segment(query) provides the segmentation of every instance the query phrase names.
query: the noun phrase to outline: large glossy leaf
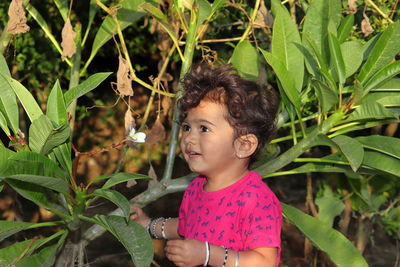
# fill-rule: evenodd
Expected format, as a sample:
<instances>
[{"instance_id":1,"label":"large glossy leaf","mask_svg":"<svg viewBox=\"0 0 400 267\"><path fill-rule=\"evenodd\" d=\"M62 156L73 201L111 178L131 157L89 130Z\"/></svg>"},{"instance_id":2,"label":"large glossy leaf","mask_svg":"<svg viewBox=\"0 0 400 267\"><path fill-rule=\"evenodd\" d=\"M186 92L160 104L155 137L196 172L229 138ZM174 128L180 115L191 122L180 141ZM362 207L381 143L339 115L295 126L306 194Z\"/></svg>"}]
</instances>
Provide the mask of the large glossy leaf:
<instances>
[{"instance_id":1,"label":"large glossy leaf","mask_svg":"<svg viewBox=\"0 0 400 267\"><path fill-rule=\"evenodd\" d=\"M363 47L361 43L357 41L349 41L341 44L340 47L342 52L344 64L345 64L345 78L347 78L354 74L358 69L361 65L363 60L363 52L362 47Z\"/></svg>"},{"instance_id":2,"label":"large glossy leaf","mask_svg":"<svg viewBox=\"0 0 400 267\"><path fill-rule=\"evenodd\" d=\"M355 267L367 267L368 265L366 261L360 253L348 239L339 232L317 219L291 206L282 203L282 208L284 216L294 225L319 249L327 254L335 265L339 267L346 267L350 266Z\"/></svg>"},{"instance_id":3,"label":"large glossy leaf","mask_svg":"<svg viewBox=\"0 0 400 267\"><path fill-rule=\"evenodd\" d=\"M145 15L144 11L138 9L139 5L146 1L142 0L124 0L118 3L118 8L119 6L117 17L122 31L127 27L134 22L138 20ZM90 56L85 65L84 70L89 65L99 50L107 41L109 41L116 32L116 26L112 17L108 15L103 22L100 27L94 39Z\"/></svg>"},{"instance_id":4,"label":"large glossy leaf","mask_svg":"<svg viewBox=\"0 0 400 267\"><path fill-rule=\"evenodd\" d=\"M282 62L276 57L272 54L262 49L260 49L262 53L268 64L272 67L276 74L281 84L285 94L292 104L298 109L300 109L301 102L300 99L300 95L296 88L295 83L292 77Z\"/></svg>"},{"instance_id":5,"label":"large glossy leaf","mask_svg":"<svg viewBox=\"0 0 400 267\"><path fill-rule=\"evenodd\" d=\"M39 25L45 33L46 35L57 50L60 54L62 54L62 50L54 35L51 32L51 30L44 18L42 16L36 9L33 5L29 4L27 6L26 4L26 9L33 18Z\"/></svg>"},{"instance_id":6,"label":"large glossy leaf","mask_svg":"<svg viewBox=\"0 0 400 267\"><path fill-rule=\"evenodd\" d=\"M344 135L340 135L335 137L331 140L333 141L337 144L343 154L347 159L349 161L350 165L354 172L356 172L361 165L364 155L364 150L361 143L355 139Z\"/></svg>"},{"instance_id":7,"label":"large glossy leaf","mask_svg":"<svg viewBox=\"0 0 400 267\"><path fill-rule=\"evenodd\" d=\"M16 153L10 153L7 151L8 155L8 159L5 164L3 168L0 169L0 176L6 176L22 174L34 175L54 177L60 178L64 178L64 172L59 168L55 162L40 154L33 152L27 151L23 151Z\"/></svg>"},{"instance_id":8,"label":"large glossy leaf","mask_svg":"<svg viewBox=\"0 0 400 267\"><path fill-rule=\"evenodd\" d=\"M310 6L307 10L303 27L303 35L305 34L315 41L318 50L323 57L328 54L328 32L335 34L341 18L341 9L342 9L340 0L314 0ZM309 46L308 42L304 42L304 37L303 40L303 44L307 47Z\"/></svg>"},{"instance_id":9,"label":"large glossy leaf","mask_svg":"<svg viewBox=\"0 0 400 267\"><path fill-rule=\"evenodd\" d=\"M365 148L377 151L378 152L383 153L396 158L400 160L400 139L398 138L388 136L376 135L371 135L369 136L362 136L355 138L358 141L362 144Z\"/></svg>"},{"instance_id":10,"label":"large glossy leaf","mask_svg":"<svg viewBox=\"0 0 400 267\"><path fill-rule=\"evenodd\" d=\"M0 73L0 110L4 116L7 122L7 125L13 130L14 134L18 133L19 127L19 114L17 102L15 93L10 85L11 76L7 76L7 74Z\"/></svg>"},{"instance_id":11,"label":"large glossy leaf","mask_svg":"<svg viewBox=\"0 0 400 267\"><path fill-rule=\"evenodd\" d=\"M153 258L153 248L152 243L150 237L147 232L142 226L135 222L130 220L127 222L123 217L117 216L112 216L96 215L92 218L95 219L96 223L102 226L117 238L120 242L127 250L131 256L133 262L135 266L149 266Z\"/></svg>"},{"instance_id":12,"label":"large glossy leaf","mask_svg":"<svg viewBox=\"0 0 400 267\"><path fill-rule=\"evenodd\" d=\"M400 73L400 61L396 61L384 67L380 70L378 71L365 83L364 88L364 92L366 93L370 90L376 88L397 75Z\"/></svg>"},{"instance_id":13,"label":"large glossy leaf","mask_svg":"<svg viewBox=\"0 0 400 267\"><path fill-rule=\"evenodd\" d=\"M60 125L64 124L68 122L67 108L65 103L64 96L61 89L59 81L57 80L52 89L48 98L46 114L49 119L55 122L59 125Z\"/></svg>"},{"instance_id":14,"label":"large glossy leaf","mask_svg":"<svg viewBox=\"0 0 400 267\"><path fill-rule=\"evenodd\" d=\"M77 86L70 89L64 94L65 104L68 107L74 100L87 93L94 89L109 76L112 72L100 72L102 73L97 73L92 75L84 81Z\"/></svg>"},{"instance_id":15,"label":"large glossy leaf","mask_svg":"<svg viewBox=\"0 0 400 267\"><path fill-rule=\"evenodd\" d=\"M259 56L255 47L247 40L239 43L235 48L230 61L237 70L240 75L245 78L250 80L257 81L259 74Z\"/></svg>"},{"instance_id":16,"label":"large glossy leaf","mask_svg":"<svg viewBox=\"0 0 400 267\"><path fill-rule=\"evenodd\" d=\"M348 121L361 120L376 120L383 119L396 118L396 116L393 112L386 108L381 104L376 102L368 101L364 101L361 105L356 108L354 112L350 114L349 118L347 119Z\"/></svg>"},{"instance_id":17,"label":"large glossy leaf","mask_svg":"<svg viewBox=\"0 0 400 267\"><path fill-rule=\"evenodd\" d=\"M109 174L100 176L95 179L97 180L108 179L106 183L102 186L102 189L107 189L121 183L126 182L133 180L142 179L150 180L153 179L145 175L140 174L124 173L115 173L113 174Z\"/></svg>"},{"instance_id":18,"label":"large glossy leaf","mask_svg":"<svg viewBox=\"0 0 400 267\"><path fill-rule=\"evenodd\" d=\"M345 81L346 71L341 49L339 42L335 35L334 35L330 33L328 35L328 40L330 56L330 61L338 81L341 85L343 85Z\"/></svg>"},{"instance_id":19,"label":"large glossy leaf","mask_svg":"<svg viewBox=\"0 0 400 267\"><path fill-rule=\"evenodd\" d=\"M389 26L376 42L368 56L367 60L361 69L359 74L357 78L363 85L367 82L370 77L383 68L392 61L395 56L400 52L400 42L397 41L400 39L400 21L397 21Z\"/></svg>"},{"instance_id":20,"label":"large glossy leaf","mask_svg":"<svg viewBox=\"0 0 400 267\"><path fill-rule=\"evenodd\" d=\"M128 200L120 193L114 190L106 189L98 189L94 191L92 195L101 197L106 199L110 201L120 208L122 211L126 220L128 220L130 213L130 205Z\"/></svg>"},{"instance_id":21,"label":"large glossy leaf","mask_svg":"<svg viewBox=\"0 0 400 267\"><path fill-rule=\"evenodd\" d=\"M70 136L71 132L68 124L64 124L60 126L54 127L52 123L47 116L43 115L37 119L33 121L29 129L29 145L32 151L39 153L43 155L47 155L52 149L58 146L67 141Z\"/></svg>"},{"instance_id":22,"label":"large glossy leaf","mask_svg":"<svg viewBox=\"0 0 400 267\"><path fill-rule=\"evenodd\" d=\"M40 107L30 92L19 82L18 81L11 78L7 80L7 85L11 87L18 98L29 118L31 122L39 118L43 113Z\"/></svg>"},{"instance_id":23,"label":"large glossy leaf","mask_svg":"<svg viewBox=\"0 0 400 267\"><path fill-rule=\"evenodd\" d=\"M298 31L297 26L293 21L286 8L282 6L279 0L274 0L272 3L272 10L275 16L273 27L272 45L271 53L280 60L293 78L297 91L301 91L304 77L304 61L302 53L296 48L295 43L300 44L301 40L300 35Z\"/></svg>"},{"instance_id":24,"label":"large glossy leaf","mask_svg":"<svg viewBox=\"0 0 400 267\"><path fill-rule=\"evenodd\" d=\"M9 69L8 66L7 62L3 55L3 54L0 53L0 74L3 74L5 76L11 77L11 74Z\"/></svg>"},{"instance_id":25,"label":"large glossy leaf","mask_svg":"<svg viewBox=\"0 0 400 267\"><path fill-rule=\"evenodd\" d=\"M35 250L41 247L45 244L53 240L66 232L65 230L62 230L51 236L46 238L32 239L14 243L10 246L0 249L0 263L6 264L10 264L21 255L24 255L24 257L30 256Z\"/></svg>"},{"instance_id":26,"label":"large glossy leaf","mask_svg":"<svg viewBox=\"0 0 400 267\"><path fill-rule=\"evenodd\" d=\"M376 169L395 176L400 177L400 160L396 158L383 153L378 152L374 151L370 151L366 150L364 156L363 165Z\"/></svg>"},{"instance_id":27,"label":"large glossy leaf","mask_svg":"<svg viewBox=\"0 0 400 267\"><path fill-rule=\"evenodd\" d=\"M31 226L35 225L35 223L22 222L8 221L0 220L0 242L2 241L6 238L16 233L24 230Z\"/></svg>"},{"instance_id":28,"label":"large glossy leaf","mask_svg":"<svg viewBox=\"0 0 400 267\"><path fill-rule=\"evenodd\" d=\"M68 185L65 181L64 179L52 177L34 175L26 174L20 174L16 175L9 175L1 177L0 175L0 180L5 180L6 182L10 180L14 180L31 183L62 193L66 196L69 194L69 189Z\"/></svg>"},{"instance_id":29,"label":"large glossy leaf","mask_svg":"<svg viewBox=\"0 0 400 267\"><path fill-rule=\"evenodd\" d=\"M342 44L348 38L351 31L354 25L354 14L349 14L343 19L342 20L339 26L337 33L337 37L340 44ZM343 50L342 51L343 53Z\"/></svg>"},{"instance_id":30,"label":"large glossy leaf","mask_svg":"<svg viewBox=\"0 0 400 267\"><path fill-rule=\"evenodd\" d=\"M318 192L320 194L316 197L315 202L318 207L318 215L319 219L327 225L332 227L335 217L340 215L343 210L345 205L344 205L342 200L338 197L334 195L331 188L327 184L323 184L323 188Z\"/></svg>"}]
</instances>

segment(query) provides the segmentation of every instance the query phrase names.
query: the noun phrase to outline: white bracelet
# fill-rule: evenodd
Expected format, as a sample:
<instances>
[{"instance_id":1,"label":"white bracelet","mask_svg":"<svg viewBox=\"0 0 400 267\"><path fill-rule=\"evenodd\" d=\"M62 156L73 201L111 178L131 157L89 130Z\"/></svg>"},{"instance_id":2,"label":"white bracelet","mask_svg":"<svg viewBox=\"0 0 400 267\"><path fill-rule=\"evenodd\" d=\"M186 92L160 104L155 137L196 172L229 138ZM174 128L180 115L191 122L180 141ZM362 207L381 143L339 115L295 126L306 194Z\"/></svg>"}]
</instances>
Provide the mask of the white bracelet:
<instances>
[{"instance_id":1,"label":"white bracelet","mask_svg":"<svg viewBox=\"0 0 400 267\"><path fill-rule=\"evenodd\" d=\"M235 261L235 267L239 267L239 251L236 252Z\"/></svg>"},{"instance_id":2,"label":"white bracelet","mask_svg":"<svg viewBox=\"0 0 400 267\"><path fill-rule=\"evenodd\" d=\"M208 266L209 261L210 257L210 246L208 242L209 241L205 241L206 256L205 261L203 266Z\"/></svg>"},{"instance_id":3,"label":"white bracelet","mask_svg":"<svg viewBox=\"0 0 400 267\"><path fill-rule=\"evenodd\" d=\"M165 232L165 225L167 221L171 219L171 217L164 219L161 226L161 234L163 238L163 239L168 240L168 239Z\"/></svg>"}]
</instances>

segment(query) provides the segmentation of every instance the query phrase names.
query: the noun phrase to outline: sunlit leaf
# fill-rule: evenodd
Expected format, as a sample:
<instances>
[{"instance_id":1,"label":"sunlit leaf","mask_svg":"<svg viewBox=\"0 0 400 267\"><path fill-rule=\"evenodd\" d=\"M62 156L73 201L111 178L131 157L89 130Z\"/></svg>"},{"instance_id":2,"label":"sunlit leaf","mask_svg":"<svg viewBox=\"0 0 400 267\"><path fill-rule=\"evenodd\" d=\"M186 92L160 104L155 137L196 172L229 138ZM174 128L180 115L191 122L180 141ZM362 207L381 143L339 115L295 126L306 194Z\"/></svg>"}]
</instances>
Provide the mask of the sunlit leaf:
<instances>
[{"instance_id":1,"label":"sunlit leaf","mask_svg":"<svg viewBox=\"0 0 400 267\"><path fill-rule=\"evenodd\" d=\"M383 84L390 79L394 77L400 73L400 61L396 61L379 70L372 76L364 86L364 94L368 92L370 90L376 88L381 85Z\"/></svg>"},{"instance_id":2,"label":"sunlit leaf","mask_svg":"<svg viewBox=\"0 0 400 267\"><path fill-rule=\"evenodd\" d=\"M69 1L67 0L54 0L55 3L64 21L66 21L68 17L69 5Z\"/></svg>"},{"instance_id":3,"label":"sunlit leaf","mask_svg":"<svg viewBox=\"0 0 400 267\"><path fill-rule=\"evenodd\" d=\"M362 136L355 138L358 141L363 144L364 147L368 149L374 150L378 152L383 153L396 158L400 160L400 139L398 138L388 136L376 135L372 135L368 136Z\"/></svg>"},{"instance_id":4,"label":"sunlit leaf","mask_svg":"<svg viewBox=\"0 0 400 267\"><path fill-rule=\"evenodd\" d=\"M0 108L0 125L1 129L5 132L7 136L10 136L11 135L10 131L8 127L7 120L4 116Z\"/></svg>"},{"instance_id":5,"label":"sunlit leaf","mask_svg":"<svg viewBox=\"0 0 400 267\"><path fill-rule=\"evenodd\" d=\"M241 76L247 79L254 81L258 80L259 72L259 56L256 49L249 41L245 40L237 45L235 48L230 61L235 68Z\"/></svg>"},{"instance_id":6,"label":"sunlit leaf","mask_svg":"<svg viewBox=\"0 0 400 267\"><path fill-rule=\"evenodd\" d=\"M7 122L7 125L13 130L14 134L18 133L19 127L19 114L16 96L10 84L11 77L4 74L0 72L0 111L4 116Z\"/></svg>"},{"instance_id":7,"label":"sunlit leaf","mask_svg":"<svg viewBox=\"0 0 400 267\"><path fill-rule=\"evenodd\" d=\"M11 74L6 60L3 55L3 54L0 53L0 74L2 74L7 77L11 77Z\"/></svg>"},{"instance_id":8,"label":"sunlit leaf","mask_svg":"<svg viewBox=\"0 0 400 267\"><path fill-rule=\"evenodd\" d=\"M282 208L284 216L304 234L317 248L326 253L335 265L339 267L346 267L350 266L355 267L367 267L368 265L366 261L354 245L344 236L339 232L317 219L291 206L282 203Z\"/></svg>"},{"instance_id":9,"label":"sunlit leaf","mask_svg":"<svg viewBox=\"0 0 400 267\"><path fill-rule=\"evenodd\" d=\"M342 52L344 64L345 64L345 78L347 78L354 74L358 69L361 65L363 58L362 45L360 42L356 41L349 41L341 44L340 47Z\"/></svg>"},{"instance_id":10,"label":"sunlit leaf","mask_svg":"<svg viewBox=\"0 0 400 267\"><path fill-rule=\"evenodd\" d=\"M61 89L59 81L57 80L52 89L49 95L47 103L47 107L46 114L48 118L60 125L64 124L68 122L68 118L64 96Z\"/></svg>"},{"instance_id":11,"label":"sunlit leaf","mask_svg":"<svg viewBox=\"0 0 400 267\"><path fill-rule=\"evenodd\" d=\"M395 176L400 177L400 160L386 154L374 151L370 151L366 150L364 156L363 165L382 171Z\"/></svg>"},{"instance_id":12,"label":"sunlit leaf","mask_svg":"<svg viewBox=\"0 0 400 267\"><path fill-rule=\"evenodd\" d=\"M349 14L343 19L342 20L340 24L338 29L337 36L339 43L342 44L348 38L351 31L354 25L354 14ZM342 50L342 53L344 53L344 50Z\"/></svg>"},{"instance_id":13,"label":"sunlit leaf","mask_svg":"<svg viewBox=\"0 0 400 267\"><path fill-rule=\"evenodd\" d=\"M337 136L332 139L338 146L343 154L347 159L349 161L350 165L354 172L356 172L361 165L363 158L364 154L364 150L361 143L355 139L344 135L340 135L338 136Z\"/></svg>"},{"instance_id":14,"label":"sunlit leaf","mask_svg":"<svg viewBox=\"0 0 400 267\"><path fill-rule=\"evenodd\" d=\"M330 60L331 64L333 67L334 72L337 78L339 83L343 85L345 81L345 77L346 73L345 64L343 58L342 53L339 42L336 37L336 36L330 33L329 35L328 33L328 40L330 56Z\"/></svg>"}]
</instances>

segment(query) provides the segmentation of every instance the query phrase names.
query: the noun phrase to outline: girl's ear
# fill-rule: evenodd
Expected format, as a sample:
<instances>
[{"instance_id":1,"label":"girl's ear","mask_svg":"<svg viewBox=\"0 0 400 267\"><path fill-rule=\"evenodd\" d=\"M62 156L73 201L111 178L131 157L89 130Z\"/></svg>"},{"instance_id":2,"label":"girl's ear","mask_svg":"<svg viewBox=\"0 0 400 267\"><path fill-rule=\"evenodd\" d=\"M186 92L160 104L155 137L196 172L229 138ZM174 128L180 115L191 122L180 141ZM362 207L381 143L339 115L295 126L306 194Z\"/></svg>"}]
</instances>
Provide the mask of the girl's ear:
<instances>
[{"instance_id":1,"label":"girl's ear","mask_svg":"<svg viewBox=\"0 0 400 267\"><path fill-rule=\"evenodd\" d=\"M258 141L257 137L253 134L247 134L237 138L234 142L234 146L237 158L247 158L251 156L255 151L256 150L258 145Z\"/></svg>"}]
</instances>

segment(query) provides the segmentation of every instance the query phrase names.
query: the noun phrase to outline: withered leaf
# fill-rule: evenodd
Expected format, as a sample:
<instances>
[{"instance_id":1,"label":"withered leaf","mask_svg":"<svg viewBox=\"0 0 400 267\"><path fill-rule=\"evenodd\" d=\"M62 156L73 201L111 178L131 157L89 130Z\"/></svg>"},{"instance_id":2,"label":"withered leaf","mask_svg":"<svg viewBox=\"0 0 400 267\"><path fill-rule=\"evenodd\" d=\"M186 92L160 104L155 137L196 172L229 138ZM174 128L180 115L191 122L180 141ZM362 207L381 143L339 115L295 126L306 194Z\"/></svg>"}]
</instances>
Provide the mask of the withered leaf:
<instances>
[{"instance_id":1,"label":"withered leaf","mask_svg":"<svg viewBox=\"0 0 400 267\"><path fill-rule=\"evenodd\" d=\"M172 101L170 97L164 96L162 99L162 100L161 104L164 115L167 116L170 109L171 109Z\"/></svg>"},{"instance_id":2,"label":"withered leaf","mask_svg":"<svg viewBox=\"0 0 400 267\"><path fill-rule=\"evenodd\" d=\"M265 1L261 1L261 4L259 9L257 13L256 19L254 22L254 26L255 28L259 28L272 27L274 19L272 15L268 10L265 5Z\"/></svg>"},{"instance_id":3,"label":"withered leaf","mask_svg":"<svg viewBox=\"0 0 400 267\"><path fill-rule=\"evenodd\" d=\"M124 119L125 127L125 131L126 135L129 134L129 133L131 129L136 127L135 121L133 117L132 113L129 107L125 113Z\"/></svg>"},{"instance_id":4,"label":"withered leaf","mask_svg":"<svg viewBox=\"0 0 400 267\"><path fill-rule=\"evenodd\" d=\"M62 39L61 46L63 50L62 53L62 59L66 58L64 57L68 57L70 58L74 55L76 51L75 38L76 34L73 30L73 28L70 19L68 18L65 22L64 26L62 30Z\"/></svg>"},{"instance_id":5,"label":"withered leaf","mask_svg":"<svg viewBox=\"0 0 400 267\"><path fill-rule=\"evenodd\" d=\"M148 176L153 179L151 181L150 179L148 186L149 188L153 186L158 183L158 178L153 166L150 161L150 167L148 172Z\"/></svg>"},{"instance_id":6,"label":"withered leaf","mask_svg":"<svg viewBox=\"0 0 400 267\"><path fill-rule=\"evenodd\" d=\"M348 0L348 2L349 12L355 14L357 11L357 0Z\"/></svg>"},{"instance_id":7,"label":"withered leaf","mask_svg":"<svg viewBox=\"0 0 400 267\"><path fill-rule=\"evenodd\" d=\"M372 33L374 32L374 30L371 25L369 19L365 13L363 15L364 18L361 23L361 30L365 37L366 37Z\"/></svg>"},{"instance_id":8,"label":"withered leaf","mask_svg":"<svg viewBox=\"0 0 400 267\"><path fill-rule=\"evenodd\" d=\"M119 65L117 75L117 89L119 93L123 96L133 96L132 83L129 73L129 66L127 61L120 54L119 59Z\"/></svg>"},{"instance_id":9,"label":"withered leaf","mask_svg":"<svg viewBox=\"0 0 400 267\"><path fill-rule=\"evenodd\" d=\"M165 129L160 119L160 117L158 117L151 129L146 139L146 143L150 144L154 144L164 140L166 138L166 134Z\"/></svg>"},{"instance_id":10,"label":"withered leaf","mask_svg":"<svg viewBox=\"0 0 400 267\"><path fill-rule=\"evenodd\" d=\"M26 24L26 18L25 11L23 7L23 0L12 0L12 1L9 6L8 12L9 18L7 29L7 32L11 34L25 33L25 32L29 31L30 27Z\"/></svg>"}]
</instances>

